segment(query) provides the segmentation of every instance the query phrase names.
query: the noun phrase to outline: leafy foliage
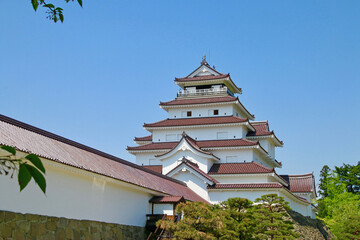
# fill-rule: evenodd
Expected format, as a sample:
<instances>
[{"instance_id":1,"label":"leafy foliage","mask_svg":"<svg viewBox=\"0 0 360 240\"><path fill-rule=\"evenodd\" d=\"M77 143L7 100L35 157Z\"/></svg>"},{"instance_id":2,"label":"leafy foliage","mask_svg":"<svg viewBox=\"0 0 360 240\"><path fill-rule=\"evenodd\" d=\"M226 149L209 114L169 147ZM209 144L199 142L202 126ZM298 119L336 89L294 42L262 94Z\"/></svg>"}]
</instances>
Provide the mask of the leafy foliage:
<instances>
[{"instance_id":1,"label":"leafy foliage","mask_svg":"<svg viewBox=\"0 0 360 240\"><path fill-rule=\"evenodd\" d=\"M292 231L293 227L293 222L286 220L289 216L286 211L289 208L286 202L275 194L265 195L258 199L255 206L250 200L242 198L231 198L223 202L219 205L210 205L205 203L193 202L182 203L178 205L177 212L182 213L183 217L180 221L174 222L167 220L160 220L156 225L173 233L177 239L195 240L206 239L271 239L293 239L299 235Z\"/></svg>"},{"instance_id":2,"label":"leafy foliage","mask_svg":"<svg viewBox=\"0 0 360 240\"><path fill-rule=\"evenodd\" d=\"M319 212L318 217L323 220L337 239L360 239L360 196L355 187L359 180L360 179L358 166L353 166L345 164L341 167L335 167L335 170L330 170L328 176L320 179L320 183L325 193L318 201Z\"/></svg>"},{"instance_id":3,"label":"leafy foliage","mask_svg":"<svg viewBox=\"0 0 360 240\"><path fill-rule=\"evenodd\" d=\"M59 19L62 23L64 20L63 9L59 7L55 7L54 5L50 3L46 3L45 0L31 0L31 3L35 11L37 11L38 7L41 6L42 6L47 9L47 18L55 22L56 23ZM82 0L77 0L78 4L82 7ZM75 0L65 0L66 4L67 3Z\"/></svg>"},{"instance_id":4,"label":"leafy foliage","mask_svg":"<svg viewBox=\"0 0 360 240\"><path fill-rule=\"evenodd\" d=\"M353 166L349 164L343 164L343 166L339 167L335 167L335 170L338 175L340 181L346 184L346 188L349 192L360 195L360 162L358 162L358 164Z\"/></svg>"},{"instance_id":5,"label":"leafy foliage","mask_svg":"<svg viewBox=\"0 0 360 240\"><path fill-rule=\"evenodd\" d=\"M255 209L254 213L258 223L255 230L255 236L260 239L296 239L300 235L292 231L294 229L293 224L289 219L290 215L286 211L291 209L290 208L287 202L281 197L276 194L268 194L256 199L255 202Z\"/></svg>"},{"instance_id":6,"label":"leafy foliage","mask_svg":"<svg viewBox=\"0 0 360 240\"><path fill-rule=\"evenodd\" d=\"M227 214L227 226L234 231L234 235L236 236L236 239L246 240L247 239L254 239L253 234L255 230L256 226L256 220L253 214L253 204L250 200L243 198L231 198L225 201L220 204Z\"/></svg>"},{"instance_id":7,"label":"leafy foliage","mask_svg":"<svg viewBox=\"0 0 360 240\"><path fill-rule=\"evenodd\" d=\"M9 175L12 179L14 175L17 171L18 176L18 180L19 186L21 191L26 187L33 177L35 182L44 193L46 192L46 181L44 175L46 171L39 157L34 154L29 154L25 156L20 158L17 156L16 149L12 147L8 146L0 146L0 148L8 153L7 155L0 156L0 174Z\"/></svg>"}]
</instances>

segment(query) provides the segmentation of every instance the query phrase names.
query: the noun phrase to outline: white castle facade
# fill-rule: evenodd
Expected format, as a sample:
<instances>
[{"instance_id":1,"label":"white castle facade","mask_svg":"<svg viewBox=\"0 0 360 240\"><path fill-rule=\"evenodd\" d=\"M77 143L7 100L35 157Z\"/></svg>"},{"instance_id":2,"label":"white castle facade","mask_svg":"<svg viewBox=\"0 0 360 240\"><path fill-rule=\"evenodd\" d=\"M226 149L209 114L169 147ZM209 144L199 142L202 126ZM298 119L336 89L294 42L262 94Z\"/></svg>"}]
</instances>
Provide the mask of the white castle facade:
<instances>
[{"instance_id":1,"label":"white castle facade","mask_svg":"<svg viewBox=\"0 0 360 240\"><path fill-rule=\"evenodd\" d=\"M16 179L12 179L8 176L0 175L0 188L5 194L0 194L0 210L77 219L82 219L144 227L160 215L166 214L170 220L176 216L176 204L186 201L200 201L210 203L217 203L232 197L241 197L254 200L264 194L275 193L283 197L289 202L292 209L306 216L315 217L311 202L316 196L313 174L295 175L278 175L275 170L283 165L276 160L275 149L284 145L269 128L267 121L254 121L254 116L248 112L235 95L242 93L227 73L223 74L210 67L204 59L199 67L185 78L179 78L174 80L182 89L174 100L160 103L160 107L169 113L168 119L157 122L143 125L152 135L134 139L139 146L126 148L137 157L135 164L90 147L0 114L0 145L7 145L16 148L18 157L23 157L29 153L34 153L41 158L46 170L46 195L42 193L33 180L21 193ZM7 156L7 152L0 148L0 156Z\"/></svg>"},{"instance_id":2,"label":"white castle facade","mask_svg":"<svg viewBox=\"0 0 360 240\"><path fill-rule=\"evenodd\" d=\"M313 174L295 175L277 175L275 168L281 168L282 163L276 160L275 148L283 146L283 142L278 139L273 131L269 131L269 125L267 121L254 121L254 117L242 104L236 94L241 94L241 90L232 80L229 74L224 74L209 66L204 57L200 66L187 76L183 78L176 78L175 82L181 89L174 100L160 103L160 107L168 112L168 118L159 122L144 124L144 128L150 132L151 136L135 137L136 147L127 147L128 152L135 155L137 164L186 183L188 187L210 203L218 203L232 197L240 197L247 198L253 201L264 194L275 193L285 198L289 203L292 209L306 216L314 217L315 208L310 204L316 196Z\"/></svg>"}]
</instances>

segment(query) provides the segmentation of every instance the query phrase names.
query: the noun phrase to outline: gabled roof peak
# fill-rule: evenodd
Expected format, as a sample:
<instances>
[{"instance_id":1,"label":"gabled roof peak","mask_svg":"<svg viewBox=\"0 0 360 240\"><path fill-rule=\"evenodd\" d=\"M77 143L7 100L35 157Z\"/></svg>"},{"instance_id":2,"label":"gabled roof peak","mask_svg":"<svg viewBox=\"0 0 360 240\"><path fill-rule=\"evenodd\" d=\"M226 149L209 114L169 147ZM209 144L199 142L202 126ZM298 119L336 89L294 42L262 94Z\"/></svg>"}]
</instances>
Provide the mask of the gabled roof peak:
<instances>
[{"instance_id":1,"label":"gabled roof peak","mask_svg":"<svg viewBox=\"0 0 360 240\"><path fill-rule=\"evenodd\" d=\"M206 60L206 54L204 54L204 56L202 58L201 65L204 65L209 66L209 65Z\"/></svg>"}]
</instances>

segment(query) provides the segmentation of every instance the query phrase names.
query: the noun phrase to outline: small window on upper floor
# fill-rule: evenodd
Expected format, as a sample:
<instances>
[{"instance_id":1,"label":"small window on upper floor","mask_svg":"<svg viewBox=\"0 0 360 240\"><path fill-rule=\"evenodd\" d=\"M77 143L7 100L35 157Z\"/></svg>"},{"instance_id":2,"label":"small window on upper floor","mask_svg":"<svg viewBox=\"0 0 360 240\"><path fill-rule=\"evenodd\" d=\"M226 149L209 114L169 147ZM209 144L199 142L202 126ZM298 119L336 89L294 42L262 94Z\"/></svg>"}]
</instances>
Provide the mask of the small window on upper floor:
<instances>
[{"instance_id":1,"label":"small window on upper floor","mask_svg":"<svg viewBox=\"0 0 360 240\"><path fill-rule=\"evenodd\" d=\"M219 115L219 111L220 110L217 109L213 110L213 115Z\"/></svg>"},{"instance_id":2,"label":"small window on upper floor","mask_svg":"<svg viewBox=\"0 0 360 240\"><path fill-rule=\"evenodd\" d=\"M192 112L191 111L187 111L187 117L191 117L192 116Z\"/></svg>"}]
</instances>

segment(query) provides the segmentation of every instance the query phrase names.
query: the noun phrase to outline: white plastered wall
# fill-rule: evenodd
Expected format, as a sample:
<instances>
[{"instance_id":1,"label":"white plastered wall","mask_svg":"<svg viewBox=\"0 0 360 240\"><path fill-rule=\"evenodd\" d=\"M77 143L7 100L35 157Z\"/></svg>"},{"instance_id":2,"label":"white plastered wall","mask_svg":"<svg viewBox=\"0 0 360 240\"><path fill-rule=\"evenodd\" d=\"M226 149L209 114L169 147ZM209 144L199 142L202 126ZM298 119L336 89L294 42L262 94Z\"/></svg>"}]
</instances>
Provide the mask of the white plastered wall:
<instances>
[{"instance_id":1,"label":"white plastered wall","mask_svg":"<svg viewBox=\"0 0 360 240\"><path fill-rule=\"evenodd\" d=\"M165 204L166 203L162 204L155 204L154 202L154 206L153 210L154 210L153 214L162 214L173 215L173 204L169 203Z\"/></svg>"},{"instance_id":2,"label":"white plastered wall","mask_svg":"<svg viewBox=\"0 0 360 240\"><path fill-rule=\"evenodd\" d=\"M11 179L7 176L0 175L0 188L3 194L0 194L0 209L9 211L78 219L96 220L97 221L139 226L144 226L146 221L146 214L150 212L148 200L151 198L152 194L145 190L131 185L82 170L42 159L46 169L46 182L47 184L46 195L43 194L37 185L32 180L26 188L20 193L16 178Z\"/></svg>"},{"instance_id":3,"label":"white plastered wall","mask_svg":"<svg viewBox=\"0 0 360 240\"><path fill-rule=\"evenodd\" d=\"M181 162L180 160L184 157L193 162L197 164L198 164L199 168L200 169L206 173L207 173L209 169L212 165L211 161L207 158L202 157L196 154L192 151L188 149L184 150L185 151L181 150L181 146L178 146L179 150L168 158L161 160L163 167L163 174L166 174L180 164Z\"/></svg>"},{"instance_id":4,"label":"white plastered wall","mask_svg":"<svg viewBox=\"0 0 360 240\"><path fill-rule=\"evenodd\" d=\"M187 118L191 118L196 117L196 118L201 117L209 117L214 116L212 111L216 109L219 110L219 114L216 116L229 116L233 115L233 107L230 105L216 105L214 106L203 106L193 107L195 106L176 108L172 108L168 109L168 118L172 119L183 118L185 117L183 113L184 112L190 111L192 112L191 117L187 117Z\"/></svg>"},{"instance_id":5,"label":"white plastered wall","mask_svg":"<svg viewBox=\"0 0 360 240\"><path fill-rule=\"evenodd\" d=\"M300 213L305 216L313 217L313 213L312 213L310 204L302 203L293 196L290 195L290 193L286 193L285 190L280 190L254 189L247 190L225 190L221 191L217 190L209 190L210 203L216 204L229 198L239 197L248 199L255 202L255 199L260 197L266 194L277 194L280 196L284 197L285 201L289 202L290 207L295 211Z\"/></svg>"},{"instance_id":6,"label":"white plastered wall","mask_svg":"<svg viewBox=\"0 0 360 240\"><path fill-rule=\"evenodd\" d=\"M157 152L139 153L135 153L136 159L136 164L141 165L162 165L163 163L163 162L155 157L155 155L157 155L166 152L164 151L162 152Z\"/></svg>"},{"instance_id":7,"label":"white plastered wall","mask_svg":"<svg viewBox=\"0 0 360 240\"><path fill-rule=\"evenodd\" d=\"M264 175L250 175L252 174L244 175L246 174L240 175L230 175L232 174L224 175L218 175L215 174L210 176L212 177L219 181L220 183L225 184L229 184L248 183L265 183L270 182L270 180L268 176Z\"/></svg>"},{"instance_id":8,"label":"white plastered wall","mask_svg":"<svg viewBox=\"0 0 360 240\"><path fill-rule=\"evenodd\" d=\"M275 158L275 147L273 143L271 142L269 138L265 138L267 139L260 139L259 142L261 146L265 149L272 158Z\"/></svg>"},{"instance_id":9,"label":"white plastered wall","mask_svg":"<svg viewBox=\"0 0 360 240\"><path fill-rule=\"evenodd\" d=\"M197 194L206 200L210 200L209 199L207 188L208 184L203 180L199 177L192 173L187 170L185 171L180 171L174 175L172 177L178 180L185 182L189 188L195 192Z\"/></svg>"},{"instance_id":10,"label":"white plastered wall","mask_svg":"<svg viewBox=\"0 0 360 240\"><path fill-rule=\"evenodd\" d=\"M211 150L211 153L220 158L220 162L218 163L231 163L236 162L240 163L245 161L246 162L250 162L254 160L254 155L253 153L254 151L255 150L246 148L248 149L243 148L245 149L235 149L215 150Z\"/></svg>"},{"instance_id":11,"label":"white plastered wall","mask_svg":"<svg viewBox=\"0 0 360 240\"><path fill-rule=\"evenodd\" d=\"M153 133L153 142L161 142L180 141L182 132L186 132L187 135L196 140L217 140L218 132L227 132L227 139L237 139L244 138L246 134L245 125L237 125L235 126L223 126L219 127L215 126L209 127L188 127L172 129L170 127L169 129L153 130L152 135ZM177 138L173 140L169 140L169 136L175 137Z\"/></svg>"}]
</instances>

